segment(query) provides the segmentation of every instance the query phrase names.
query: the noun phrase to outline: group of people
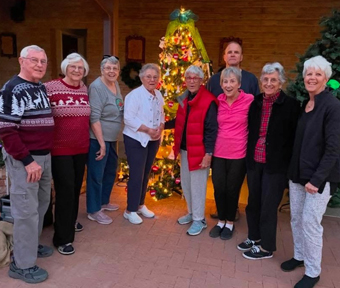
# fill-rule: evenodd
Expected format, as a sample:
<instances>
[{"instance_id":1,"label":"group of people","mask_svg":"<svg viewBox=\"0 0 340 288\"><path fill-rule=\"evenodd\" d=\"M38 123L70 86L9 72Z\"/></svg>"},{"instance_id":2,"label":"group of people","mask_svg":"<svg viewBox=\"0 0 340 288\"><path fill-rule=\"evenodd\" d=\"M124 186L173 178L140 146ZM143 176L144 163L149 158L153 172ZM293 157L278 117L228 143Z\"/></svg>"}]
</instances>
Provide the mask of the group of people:
<instances>
[{"instance_id":1,"label":"group of people","mask_svg":"<svg viewBox=\"0 0 340 288\"><path fill-rule=\"evenodd\" d=\"M117 80L120 70L119 58L105 54L100 65L101 76L92 82L88 89L82 80L89 72L88 62L76 52L69 55L60 63L64 78L41 83L47 67L47 56L43 49L35 45L24 47L19 56L20 73L8 81L0 91L0 137L4 144L3 155L11 181L11 207L14 220L14 256L9 268L9 276L30 283L43 282L48 276L47 271L35 265L37 257L49 257L53 252L53 248L39 244L44 215L50 202L52 176L55 190L55 215L53 243L59 253L66 255L75 253L73 243L76 232L84 228L77 220L79 197L86 166L87 170L86 194L88 218L101 224L110 224L113 220L104 212L117 210L120 206L110 203L110 197L116 175L117 161L117 140L124 121L123 137L130 173L127 192L127 207L122 216L133 224L142 224L144 218L152 218L156 215L144 203L151 167L159 147L163 129L175 128L174 154L181 157L181 183L189 212L177 220L180 225L191 224L187 231L190 236L199 235L207 226L205 219L205 201L208 175L211 167L218 221L209 233L212 238L232 239L240 189L247 174L249 196L246 211L249 237L237 246L245 258L253 260L271 258L276 247L277 209L289 179L289 191L294 249L294 257L281 265L282 271L291 271L300 266L305 266L305 275L294 287L299 288L311 288L319 281L321 271L322 239L323 230L321 221L331 194L340 179L340 102L332 96L326 85L332 74L331 64L321 56L313 57L304 63L303 78L310 99L301 105L281 90L285 80L285 70L279 62L268 63L263 67L260 79L262 91L260 94L257 78L251 73L239 68L243 58L242 44L233 39L226 47L224 58L227 67L212 77L205 88L203 84L204 74L200 67L192 65L185 71L186 91L177 99L179 104L175 120L165 123L162 94L156 89L160 78L160 70L157 64L145 64L139 74L142 85L129 93L123 100Z\"/></svg>"}]
</instances>

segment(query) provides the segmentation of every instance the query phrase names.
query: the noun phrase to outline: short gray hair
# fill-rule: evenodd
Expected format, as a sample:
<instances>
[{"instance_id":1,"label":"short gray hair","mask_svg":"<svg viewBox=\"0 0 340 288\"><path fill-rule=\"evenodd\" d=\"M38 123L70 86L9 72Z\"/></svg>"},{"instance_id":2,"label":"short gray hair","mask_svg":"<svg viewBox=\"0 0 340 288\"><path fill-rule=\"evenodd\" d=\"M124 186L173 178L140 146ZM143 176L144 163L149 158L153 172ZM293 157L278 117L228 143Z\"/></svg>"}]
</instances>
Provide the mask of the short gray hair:
<instances>
[{"instance_id":1,"label":"short gray hair","mask_svg":"<svg viewBox=\"0 0 340 288\"><path fill-rule=\"evenodd\" d=\"M22 49L20 53L20 57L23 57L24 58L28 56L29 50L34 50L38 52L44 52L46 54L45 50L42 48L36 45L29 45L31 46L27 46Z\"/></svg>"},{"instance_id":2,"label":"short gray hair","mask_svg":"<svg viewBox=\"0 0 340 288\"><path fill-rule=\"evenodd\" d=\"M160 69L158 65L153 63L148 63L144 65L143 65L139 73L139 77L141 78L144 77L145 74L147 70L151 69L155 71L157 74L159 78L160 76Z\"/></svg>"},{"instance_id":3,"label":"short gray hair","mask_svg":"<svg viewBox=\"0 0 340 288\"><path fill-rule=\"evenodd\" d=\"M84 77L86 77L88 75L89 71L89 66L87 62L80 54L76 53L70 53L61 63L61 70L64 75L66 75L66 71L69 64L74 63L79 61L83 61L85 71L84 73Z\"/></svg>"},{"instance_id":4,"label":"short gray hair","mask_svg":"<svg viewBox=\"0 0 340 288\"><path fill-rule=\"evenodd\" d=\"M278 62L273 62L275 63L269 63L265 64L262 70L260 80L263 81L263 78L264 74L271 74L275 72L275 71L278 72L279 76L279 81L282 85L286 80L286 78L284 69L282 65Z\"/></svg>"},{"instance_id":5,"label":"short gray hair","mask_svg":"<svg viewBox=\"0 0 340 288\"><path fill-rule=\"evenodd\" d=\"M192 73L198 75L199 77L199 78L203 79L204 77L204 73L200 67L193 65L192 65L188 67L185 72L184 77L186 77L188 73Z\"/></svg>"},{"instance_id":6,"label":"short gray hair","mask_svg":"<svg viewBox=\"0 0 340 288\"><path fill-rule=\"evenodd\" d=\"M328 79L331 77L332 73L332 67L331 69L332 64L326 60L323 56L318 55L309 59L304 62L303 77L305 77L306 73L309 68L319 69L323 71L324 72L327 79Z\"/></svg>"},{"instance_id":7,"label":"short gray hair","mask_svg":"<svg viewBox=\"0 0 340 288\"><path fill-rule=\"evenodd\" d=\"M112 56L111 57L105 58L101 61L100 67L101 71L103 70L105 65L108 63L115 65L118 65L120 70L120 63L118 59L116 57Z\"/></svg>"},{"instance_id":8,"label":"short gray hair","mask_svg":"<svg viewBox=\"0 0 340 288\"><path fill-rule=\"evenodd\" d=\"M242 73L240 69L236 67L231 67L233 66L226 68L222 70L220 78L220 84L222 84L224 79L230 76L230 75L234 75L236 78L239 84L241 84L242 77Z\"/></svg>"}]
</instances>

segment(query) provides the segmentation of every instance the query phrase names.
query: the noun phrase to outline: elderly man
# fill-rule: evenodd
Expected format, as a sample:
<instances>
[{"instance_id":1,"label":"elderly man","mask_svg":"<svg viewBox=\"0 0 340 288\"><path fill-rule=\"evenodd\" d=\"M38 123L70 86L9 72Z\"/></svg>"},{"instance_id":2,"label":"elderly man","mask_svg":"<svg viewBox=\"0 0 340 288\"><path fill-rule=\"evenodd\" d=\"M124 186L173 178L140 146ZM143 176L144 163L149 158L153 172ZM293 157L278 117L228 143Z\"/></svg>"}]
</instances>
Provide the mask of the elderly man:
<instances>
[{"instance_id":1,"label":"elderly man","mask_svg":"<svg viewBox=\"0 0 340 288\"><path fill-rule=\"evenodd\" d=\"M53 252L52 248L38 244L38 240L42 230L44 215L50 202L51 180L51 162L50 151L52 147L54 123L45 87L40 81L46 73L47 59L45 50L33 44L22 49L19 59L20 67L20 73L8 81L0 91L0 137L4 145L3 153L5 162L11 181L11 210L14 221L14 258L8 273L10 277L22 280L28 283L38 283L47 279L48 275L47 271L35 265L37 257L49 257Z\"/></svg>"},{"instance_id":2,"label":"elderly man","mask_svg":"<svg viewBox=\"0 0 340 288\"><path fill-rule=\"evenodd\" d=\"M259 88L258 81L255 75L247 71L240 68L241 63L243 59L242 39L231 37L229 42L225 49L223 58L226 64L226 68L231 67L235 67L241 69L241 85L240 89L242 89L245 93L254 95L255 96L259 94L260 92ZM213 94L217 97L223 93L220 83L221 71L216 74L212 76L209 80L207 84L207 89ZM218 218L217 212L210 215L213 218ZM239 216L239 213L237 209L235 220L238 220Z\"/></svg>"},{"instance_id":3,"label":"elderly man","mask_svg":"<svg viewBox=\"0 0 340 288\"><path fill-rule=\"evenodd\" d=\"M203 71L199 67L192 65L185 72L185 79L187 87L187 91L182 95L178 97L179 106L177 112L175 123L175 137L174 152L175 156L181 153L181 181L184 194L187 203L188 213L178 219L178 223L182 225L193 222L187 233L192 236L200 234L207 226L204 216L207 182L212 155L214 148L218 129L217 118L217 98L213 95L202 85L204 76Z\"/></svg>"}]
</instances>

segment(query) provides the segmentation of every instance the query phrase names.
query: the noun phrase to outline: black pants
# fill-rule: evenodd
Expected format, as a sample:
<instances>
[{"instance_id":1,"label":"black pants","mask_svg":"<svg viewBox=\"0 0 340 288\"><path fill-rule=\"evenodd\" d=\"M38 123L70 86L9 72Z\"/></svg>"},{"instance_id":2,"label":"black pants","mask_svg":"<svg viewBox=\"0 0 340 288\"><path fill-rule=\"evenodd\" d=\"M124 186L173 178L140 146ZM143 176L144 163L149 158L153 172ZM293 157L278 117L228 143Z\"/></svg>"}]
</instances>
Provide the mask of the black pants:
<instances>
[{"instance_id":1,"label":"black pants","mask_svg":"<svg viewBox=\"0 0 340 288\"><path fill-rule=\"evenodd\" d=\"M276 251L276 241L277 219L277 210L282 198L284 190L287 186L287 179L285 174L270 174L265 171L265 164L259 163L255 163L255 169L248 169L247 174L247 178L249 190L248 204L246 208L246 212L248 227L248 238L252 240L257 240L261 239L261 246L268 251Z\"/></svg>"},{"instance_id":2,"label":"black pants","mask_svg":"<svg viewBox=\"0 0 340 288\"><path fill-rule=\"evenodd\" d=\"M127 210L131 212L137 212L139 205L143 205L145 197L150 173L152 165L158 150L160 144L160 140L154 141L149 141L146 147L143 147L140 142L128 136L124 135L124 142L129 168L128 192L127 195Z\"/></svg>"},{"instance_id":3,"label":"black pants","mask_svg":"<svg viewBox=\"0 0 340 288\"><path fill-rule=\"evenodd\" d=\"M79 205L79 197L83 179L86 161L87 161L87 154L77 154L79 155L65 156L52 156L52 173L56 195L55 196L55 218L54 227L55 231L53 239L53 243L56 247L74 242L75 228L75 222L77 218Z\"/></svg>"},{"instance_id":4,"label":"black pants","mask_svg":"<svg viewBox=\"0 0 340 288\"><path fill-rule=\"evenodd\" d=\"M238 205L239 196L241 187L245 177L246 169L245 158L239 159L228 159L213 157L212 166L212 178L214 189L214 194L218 215L219 220L223 220L234 221Z\"/></svg>"}]
</instances>

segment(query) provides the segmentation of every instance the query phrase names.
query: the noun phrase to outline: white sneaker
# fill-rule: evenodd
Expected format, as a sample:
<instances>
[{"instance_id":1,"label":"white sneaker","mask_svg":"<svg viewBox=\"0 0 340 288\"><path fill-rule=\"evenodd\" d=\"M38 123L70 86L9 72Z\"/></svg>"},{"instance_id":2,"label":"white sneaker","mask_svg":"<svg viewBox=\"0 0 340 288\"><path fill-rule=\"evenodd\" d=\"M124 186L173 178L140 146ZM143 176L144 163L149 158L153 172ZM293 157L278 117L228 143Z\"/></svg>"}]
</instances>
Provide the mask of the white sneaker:
<instances>
[{"instance_id":1,"label":"white sneaker","mask_svg":"<svg viewBox=\"0 0 340 288\"><path fill-rule=\"evenodd\" d=\"M141 217L135 212L133 212L127 213L126 210L125 210L123 215L125 219L129 220L130 223L135 224L141 224L143 221Z\"/></svg>"},{"instance_id":2,"label":"white sneaker","mask_svg":"<svg viewBox=\"0 0 340 288\"><path fill-rule=\"evenodd\" d=\"M143 206L143 207L138 210L137 213L141 214L145 217L148 218L153 218L155 215L155 213L150 210L144 205Z\"/></svg>"}]
</instances>

